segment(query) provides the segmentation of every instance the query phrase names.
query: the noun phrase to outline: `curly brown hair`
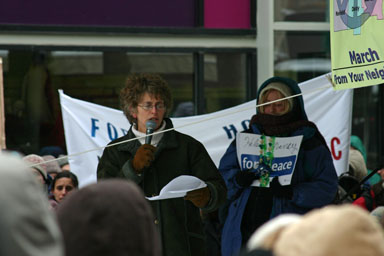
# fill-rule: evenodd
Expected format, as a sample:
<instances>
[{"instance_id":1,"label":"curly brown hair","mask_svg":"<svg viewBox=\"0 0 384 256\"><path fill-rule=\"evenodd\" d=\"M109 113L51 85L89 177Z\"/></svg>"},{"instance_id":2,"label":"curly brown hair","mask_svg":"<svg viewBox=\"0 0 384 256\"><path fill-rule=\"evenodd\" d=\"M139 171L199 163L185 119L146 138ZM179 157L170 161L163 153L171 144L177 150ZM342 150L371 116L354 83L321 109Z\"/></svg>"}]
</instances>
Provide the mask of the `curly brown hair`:
<instances>
[{"instance_id":1,"label":"curly brown hair","mask_svg":"<svg viewBox=\"0 0 384 256\"><path fill-rule=\"evenodd\" d=\"M172 98L170 89L167 82L159 75L155 74L145 73L135 74L128 75L125 86L120 92L120 104L122 109L130 124L136 123L137 120L130 113L135 112L140 100L145 93L148 93L163 100L167 110L166 115L168 114L172 107Z\"/></svg>"}]
</instances>

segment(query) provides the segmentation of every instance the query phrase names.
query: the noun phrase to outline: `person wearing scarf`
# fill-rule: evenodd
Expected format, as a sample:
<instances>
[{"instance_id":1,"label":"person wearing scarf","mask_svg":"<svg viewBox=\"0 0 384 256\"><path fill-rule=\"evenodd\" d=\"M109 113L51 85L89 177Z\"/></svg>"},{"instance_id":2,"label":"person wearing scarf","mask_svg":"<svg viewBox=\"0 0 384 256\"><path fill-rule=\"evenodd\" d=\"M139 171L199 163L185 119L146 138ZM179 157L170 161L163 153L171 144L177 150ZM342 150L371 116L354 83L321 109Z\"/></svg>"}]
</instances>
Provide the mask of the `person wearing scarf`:
<instances>
[{"instance_id":1,"label":"person wearing scarf","mask_svg":"<svg viewBox=\"0 0 384 256\"><path fill-rule=\"evenodd\" d=\"M226 183L228 191L226 206L220 209L221 220L223 224L222 237L222 256L236 255L245 244L255 230L270 219L284 213L303 214L315 208L319 208L332 203L336 195L338 187L338 179L331 154L323 137L314 123L308 120L305 110L300 88L295 80L279 77L272 77L263 83L258 91L257 100L258 107L255 114L250 121L249 129L243 132L274 137L282 137L303 136L290 185L282 186L276 176L271 180L268 187L256 187L250 185L259 177L255 174L255 170L241 171L237 156L236 139L231 143L220 162L219 169ZM299 94L301 96L291 97L280 101L276 100ZM269 105L264 103L275 101Z\"/></svg>"}]
</instances>

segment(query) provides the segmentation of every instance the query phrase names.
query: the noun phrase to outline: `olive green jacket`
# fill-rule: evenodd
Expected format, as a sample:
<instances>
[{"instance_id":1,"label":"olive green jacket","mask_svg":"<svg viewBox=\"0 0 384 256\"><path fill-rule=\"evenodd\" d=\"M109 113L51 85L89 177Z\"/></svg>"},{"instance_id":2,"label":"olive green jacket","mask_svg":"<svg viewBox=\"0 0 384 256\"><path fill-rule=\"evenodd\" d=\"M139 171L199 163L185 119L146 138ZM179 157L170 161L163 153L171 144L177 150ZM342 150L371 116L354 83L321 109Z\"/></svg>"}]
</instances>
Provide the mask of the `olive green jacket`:
<instances>
[{"instance_id":1,"label":"olive green jacket","mask_svg":"<svg viewBox=\"0 0 384 256\"><path fill-rule=\"evenodd\" d=\"M138 176L133 169L132 162L134 156L140 144L138 140L133 141L106 148L100 160L97 170L98 179L118 177L132 180L138 184L143 190L145 195L149 197L159 194L160 190L169 182L173 179L181 175L190 175L195 176L206 182L211 194L211 198L207 206L202 210L208 212L216 210L225 200L226 196L226 186L219 172L202 144L190 136L171 130L173 131L165 132L156 149L155 158L150 167L144 171L142 175ZM154 221L158 228L162 239L163 255L168 256L200 256L205 255L205 237L199 209L193 205L193 203L182 198L150 201L156 218ZM114 143L130 139L135 137L131 127L128 134L110 143ZM165 119L166 123L165 130L173 127L172 123L170 119Z\"/></svg>"}]
</instances>

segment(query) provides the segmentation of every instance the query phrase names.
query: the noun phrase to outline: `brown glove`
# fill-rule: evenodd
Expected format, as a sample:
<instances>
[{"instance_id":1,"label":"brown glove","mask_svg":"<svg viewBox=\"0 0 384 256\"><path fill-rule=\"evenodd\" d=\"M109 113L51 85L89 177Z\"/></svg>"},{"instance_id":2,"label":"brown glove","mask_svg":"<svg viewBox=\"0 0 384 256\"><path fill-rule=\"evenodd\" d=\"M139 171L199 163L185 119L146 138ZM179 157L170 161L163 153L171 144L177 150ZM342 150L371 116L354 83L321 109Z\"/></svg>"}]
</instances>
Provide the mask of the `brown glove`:
<instances>
[{"instance_id":1,"label":"brown glove","mask_svg":"<svg viewBox=\"0 0 384 256\"><path fill-rule=\"evenodd\" d=\"M208 187L205 187L203 188L187 192L186 196L183 198L186 200L190 200L196 207L201 208L205 207L208 203L211 197L210 192Z\"/></svg>"},{"instance_id":2,"label":"brown glove","mask_svg":"<svg viewBox=\"0 0 384 256\"><path fill-rule=\"evenodd\" d=\"M142 144L138 149L135 155L132 163L133 167L137 173L141 173L142 172L144 168L149 167L151 163L154 159L154 153L156 149L155 147L149 144Z\"/></svg>"}]
</instances>

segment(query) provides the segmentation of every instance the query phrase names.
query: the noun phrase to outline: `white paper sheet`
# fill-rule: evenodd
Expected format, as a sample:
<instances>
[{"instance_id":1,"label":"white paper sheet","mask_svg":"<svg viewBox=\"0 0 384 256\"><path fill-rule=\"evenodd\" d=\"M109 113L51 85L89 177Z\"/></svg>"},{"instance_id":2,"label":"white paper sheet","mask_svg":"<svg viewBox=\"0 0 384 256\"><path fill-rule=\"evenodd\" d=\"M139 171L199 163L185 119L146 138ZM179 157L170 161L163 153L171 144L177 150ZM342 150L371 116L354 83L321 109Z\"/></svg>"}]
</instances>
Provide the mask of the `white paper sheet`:
<instances>
[{"instance_id":1,"label":"white paper sheet","mask_svg":"<svg viewBox=\"0 0 384 256\"><path fill-rule=\"evenodd\" d=\"M182 175L177 177L171 181L161 189L160 193L158 196L150 197L145 197L149 200L158 200L174 198L184 197L188 191L190 191L202 188L207 186L205 182L194 176L184 175Z\"/></svg>"}]
</instances>

